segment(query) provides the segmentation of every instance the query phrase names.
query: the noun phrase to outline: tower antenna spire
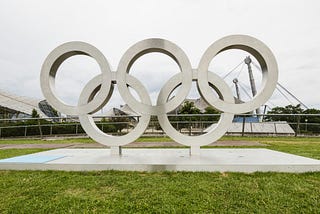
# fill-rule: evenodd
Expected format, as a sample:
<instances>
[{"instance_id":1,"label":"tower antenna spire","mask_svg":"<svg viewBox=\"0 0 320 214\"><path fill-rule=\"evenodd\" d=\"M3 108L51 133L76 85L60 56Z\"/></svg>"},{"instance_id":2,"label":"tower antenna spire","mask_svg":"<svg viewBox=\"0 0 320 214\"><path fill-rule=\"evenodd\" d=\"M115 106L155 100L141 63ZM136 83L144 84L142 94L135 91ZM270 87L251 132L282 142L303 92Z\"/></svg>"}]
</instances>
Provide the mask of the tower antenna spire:
<instances>
[{"instance_id":1,"label":"tower antenna spire","mask_svg":"<svg viewBox=\"0 0 320 214\"><path fill-rule=\"evenodd\" d=\"M252 71L251 65L252 61L250 57L251 56L247 56L244 61L248 68L249 77L251 89L253 97L254 97L257 93L254 77ZM257 108L256 110L256 114L260 114L260 108Z\"/></svg>"}]
</instances>

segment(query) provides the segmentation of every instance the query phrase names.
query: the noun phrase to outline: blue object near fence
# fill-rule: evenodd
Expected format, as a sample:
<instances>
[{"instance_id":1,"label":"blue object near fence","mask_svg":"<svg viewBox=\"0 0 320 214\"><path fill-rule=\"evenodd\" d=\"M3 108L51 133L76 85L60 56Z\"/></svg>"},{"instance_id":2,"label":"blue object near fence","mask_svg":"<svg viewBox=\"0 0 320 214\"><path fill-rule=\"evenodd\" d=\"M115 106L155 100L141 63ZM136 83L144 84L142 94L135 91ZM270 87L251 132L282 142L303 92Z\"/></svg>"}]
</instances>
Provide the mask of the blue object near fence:
<instances>
[{"instance_id":1,"label":"blue object near fence","mask_svg":"<svg viewBox=\"0 0 320 214\"><path fill-rule=\"evenodd\" d=\"M32 154L30 155L26 155L9 158L0 160L0 163L44 163L58 159L65 157L66 156L49 155L51 156L45 155L38 155Z\"/></svg>"}]
</instances>

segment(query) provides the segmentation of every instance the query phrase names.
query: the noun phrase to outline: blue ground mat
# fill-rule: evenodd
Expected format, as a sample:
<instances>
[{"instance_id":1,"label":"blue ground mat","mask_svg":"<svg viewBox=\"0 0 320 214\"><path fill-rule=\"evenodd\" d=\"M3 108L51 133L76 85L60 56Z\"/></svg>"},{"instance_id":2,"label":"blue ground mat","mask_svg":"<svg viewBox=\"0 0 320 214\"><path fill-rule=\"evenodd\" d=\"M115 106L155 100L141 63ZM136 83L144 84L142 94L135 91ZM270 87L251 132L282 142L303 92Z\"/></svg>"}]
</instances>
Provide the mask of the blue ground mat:
<instances>
[{"instance_id":1,"label":"blue ground mat","mask_svg":"<svg viewBox=\"0 0 320 214\"><path fill-rule=\"evenodd\" d=\"M65 157L66 156L56 155L38 155L32 154L30 155L26 155L9 158L0 160L0 163L44 163L58 159Z\"/></svg>"}]
</instances>

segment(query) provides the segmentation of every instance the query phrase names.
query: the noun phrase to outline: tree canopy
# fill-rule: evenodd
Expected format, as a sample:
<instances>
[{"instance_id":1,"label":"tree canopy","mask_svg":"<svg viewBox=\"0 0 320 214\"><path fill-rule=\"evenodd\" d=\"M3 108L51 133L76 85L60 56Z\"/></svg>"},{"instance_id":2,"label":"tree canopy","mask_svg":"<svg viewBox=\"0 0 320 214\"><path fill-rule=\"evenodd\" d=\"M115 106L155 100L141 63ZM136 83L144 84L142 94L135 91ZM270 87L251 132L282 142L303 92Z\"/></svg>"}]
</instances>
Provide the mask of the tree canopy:
<instances>
[{"instance_id":1,"label":"tree canopy","mask_svg":"<svg viewBox=\"0 0 320 214\"><path fill-rule=\"evenodd\" d=\"M301 108L300 104L296 105L297 106L290 105L283 107L276 107L269 111L267 116L264 118L268 121L285 121L289 123L293 129L297 130L297 124L300 124L300 127L298 129L304 130L306 132L320 133L320 116L309 116L306 114L320 114L320 110L318 109L310 108L312 109L305 109L305 110ZM271 115L273 114L288 114L286 115ZM295 116L295 114L302 114L299 116Z\"/></svg>"},{"instance_id":2,"label":"tree canopy","mask_svg":"<svg viewBox=\"0 0 320 214\"><path fill-rule=\"evenodd\" d=\"M299 122L305 122L306 120L313 123L316 122L320 123L320 117L318 116L303 116L303 115L298 117L292 116L293 115L298 114L320 114L320 110L312 108L313 109L302 109L300 104L299 104L295 106L293 105L288 105L284 107L279 107L271 108L273 109L268 112L269 115L268 115L264 118L269 121L282 121L293 122L297 122L297 121L299 117ZM273 114L293 114L291 115L272 115Z\"/></svg>"},{"instance_id":3,"label":"tree canopy","mask_svg":"<svg viewBox=\"0 0 320 214\"><path fill-rule=\"evenodd\" d=\"M33 109L31 115L32 118L39 118L40 117L36 109Z\"/></svg>"},{"instance_id":4,"label":"tree canopy","mask_svg":"<svg viewBox=\"0 0 320 214\"><path fill-rule=\"evenodd\" d=\"M200 108L199 110L197 107L195 107L194 103L189 101L185 101L182 106L180 110L179 109L178 114L201 114Z\"/></svg>"}]
</instances>

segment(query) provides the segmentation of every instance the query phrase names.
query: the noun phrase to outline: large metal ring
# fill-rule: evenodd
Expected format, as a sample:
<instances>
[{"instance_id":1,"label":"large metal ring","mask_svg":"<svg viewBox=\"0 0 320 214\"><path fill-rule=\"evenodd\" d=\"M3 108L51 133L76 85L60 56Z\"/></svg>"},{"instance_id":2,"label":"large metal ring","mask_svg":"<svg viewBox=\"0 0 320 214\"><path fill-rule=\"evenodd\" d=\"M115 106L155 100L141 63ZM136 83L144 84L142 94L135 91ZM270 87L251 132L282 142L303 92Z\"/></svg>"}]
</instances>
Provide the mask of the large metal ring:
<instances>
[{"instance_id":1,"label":"large metal ring","mask_svg":"<svg viewBox=\"0 0 320 214\"><path fill-rule=\"evenodd\" d=\"M102 107L109 92L111 84L111 73L109 65L106 59L102 53L98 49L91 45L83 42L69 42L59 46L52 51L45 60L41 69L40 82L42 91L48 102L55 108L59 111L64 113L68 115L78 115L82 114L93 113L97 111ZM74 106L68 105L58 98L55 91L55 78L59 67L66 59L76 55L86 55L91 57L96 60L101 70L102 75L101 76L101 89L94 99L89 102L82 105Z\"/></svg>"},{"instance_id":2,"label":"large metal ring","mask_svg":"<svg viewBox=\"0 0 320 214\"><path fill-rule=\"evenodd\" d=\"M79 119L82 126L86 133L93 139L101 144L108 146L120 146L128 144L133 142L143 134L148 125L150 120L150 115L142 114L136 127L127 134L120 136L113 136L105 133L100 130L96 125L91 115L87 114L82 114L84 115L79 115ZM84 105L90 101L100 89L101 83L102 85L101 78L101 74L91 80L85 87L81 93L79 100L79 105ZM127 76L127 84L136 90L140 98L143 102L147 104L151 104L151 101L146 90L141 89L140 82L135 78L131 76ZM112 94L112 90L110 90L108 97L106 102L108 102Z\"/></svg>"},{"instance_id":3,"label":"large metal ring","mask_svg":"<svg viewBox=\"0 0 320 214\"><path fill-rule=\"evenodd\" d=\"M244 35L231 35L223 38L213 43L206 51L202 57L198 67L198 86L200 93L207 102L219 110L224 112L235 113L244 113L249 112L259 107L269 99L275 89L277 83L278 75L278 69L277 65L276 60L270 49L262 42L252 37ZM215 96L212 92L208 82L208 71L209 65L212 59L218 54L229 49L238 49L246 51L253 55L258 61L261 67L262 71L262 89L253 99L249 101L244 103L238 104L231 103L220 99Z\"/></svg>"},{"instance_id":4,"label":"large metal ring","mask_svg":"<svg viewBox=\"0 0 320 214\"><path fill-rule=\"evenodd\" d=\"M158 115L158 119L159 123L166 134L175 141L181 144L188 146L200 146L207 145L214 142L224 135L227 131L230 126L231 126L234 114L230 113L222 113L219 120L217 124L212 124L209 129L209 132L201 135L195 136L188 136L183 134L178 131L171 125L169 120L167 114ZM221 99L225 100L226 102L233 103L234 99L231 91L227 84L217 75L209 72L208 80L211 85L219 95ZM159 96L158 102L161 103L165 102L168 99L170 95L181 82L180 81L181 77L179 76L182 74L177 74L168 81L162 89Z\"/></svg>"},{"instance_id":5,"label":"large metal ring","mask_svg":"<svg viewBox=\"0 0 320 214\"><path fill-rule=\"evenodd\" d=\"M200 61L198 69L192 70L190 62L184 52L176 45L166 40L160 39L148 39L137 43L127 50L120 61L117 72L111 72L107 61L100 51L87 43L79 42L71 42L63 44L52 51L46 59L42 67L40 80L43 93L50 104L60 112L70 115L78 115L82 126L89 136L101 144L112 146L121 146L132 142L142 135L148 125L151 115L157 116L160 124L166 134L179 143L193 147L197 147L209 144L215 141L225 133L231 124L234 114L249 112L257 108L269 99L276 86L278 75L277 63L270 49L260 41L252 37L241 35L236 35L223 38L212 44L204 54ZM258 61L262 69L262 90L250 102L235 104L230 89L220 77L208 71L211 60L219 53L230 49L240 49L251 53ZM208 133L198 136L185 136L174 129L168 120L167 113L175 109L184 102L191 88L193 80L197 82L198 89L202 97L213 107L223 112L218 123L212 125ZM90 80L81 93L77 106L70 106L61 101L55 94L55 77L58 69L63 61L74 55L88 55L95 59L100 66L101 74ZM153 106L147 90L138 80L129 74L132 65L139 57L151 52L158 52L166 54L176 61L182 72L174 76L161 88L157 101L157 105ZM113 91L113 83L117 83L120 94L129 107L141 116L138 124L131 132L123 136L112 136L101 131L95 124L91 114L102 108L109 100ZM132 87L137 93L140 98L141 102L137 101L130 92L128 87ZM179 86L181 86L173 98L169 100L170 94ZM213 94L212 88L219 94L218 98Z\"/></svg>"},{"instance_id":6,"label":"large metal ring","mask_svg":"<svg viewBox=\"0 0 320 214\"><path fill-rule=\"evenodd\" d=\"M121 59L117 71L117 81L119 92L125 102L135 111L143 114L154 115L166 113L171 111L178 107L186 98L191 88L192 84L192 70L191 65L185 53L178 46L174 44L169 41L162 39L149 39L138 42L127 50ZM137 101L132 95L129 90L127 86L127 73L129 73L131 67L136 60L140 57L146 54L153 52L159 52L167 55L173 59L177 63L180 68L182 74L181 77L181 87L175 97L167 102L154 106L146 103ZM139 88L137 91L141 89Z\"/></svg>"}]
</instances>

